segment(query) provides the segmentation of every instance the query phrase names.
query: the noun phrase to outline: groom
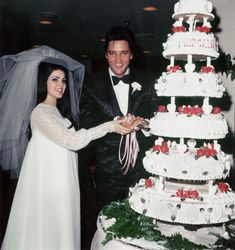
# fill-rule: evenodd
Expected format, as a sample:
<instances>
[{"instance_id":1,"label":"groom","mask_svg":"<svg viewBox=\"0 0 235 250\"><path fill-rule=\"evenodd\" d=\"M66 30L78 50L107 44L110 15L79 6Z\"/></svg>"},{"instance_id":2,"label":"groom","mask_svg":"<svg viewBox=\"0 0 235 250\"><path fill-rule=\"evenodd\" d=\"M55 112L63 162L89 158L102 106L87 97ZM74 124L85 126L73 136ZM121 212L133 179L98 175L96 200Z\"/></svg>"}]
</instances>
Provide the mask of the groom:
<instances>
[{"instance_id":1,"label":"groom","mask_svg":"<svg viewBox=\"0 0 235 250\"><path fill-rule=\"evenodd\" d=\"M105 38L105 56L109 66L102 71L96 72L85 82L82 93L82 98L80 103L81 115L81 127L88 128L113 119L119 116L125 116L128 114L145 118L151 118L156 108L156 94L154 90L155 76L151 74L130 67L130 63L133 57L134 39L134 35L128 27L114 27L107 31ZM121 136L117 134L109 134L102 138L96 141L95 149L89 153L89 156L95 153L95 179L97 195L98 209L100 210L112 201L117 201L127 197L129 187L134 185L139 179L148 176L143 167L142 160L146 150L153 146L153 141L151 142L150 137L146 139L141 130L137 131L137 139L139 144L140 150L135 166L130 168L124 175L123 164L120 163L118 153ZM123 141L125 143L125 136Z\"/></svg>"}]
</instances>

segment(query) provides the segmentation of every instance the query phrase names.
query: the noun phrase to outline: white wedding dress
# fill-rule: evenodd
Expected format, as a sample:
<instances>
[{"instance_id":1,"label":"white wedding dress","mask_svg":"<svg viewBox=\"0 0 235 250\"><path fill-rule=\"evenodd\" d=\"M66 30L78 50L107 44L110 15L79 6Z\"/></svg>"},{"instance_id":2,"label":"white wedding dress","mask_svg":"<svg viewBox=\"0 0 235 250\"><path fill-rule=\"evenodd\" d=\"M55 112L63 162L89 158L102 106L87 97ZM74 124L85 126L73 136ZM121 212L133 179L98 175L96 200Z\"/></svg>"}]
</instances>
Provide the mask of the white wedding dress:
<instances>
[{"instance_id":1,"label":"white wedding dress","mask_svg":"<svg viewBox=\"0 0 235 250\"><path fill-rule=\"evenodd\" d=\"M61 116L57 108L44 104L39 104L32 113L31 118L32 137L28 145L17 186L12 206L5 236L1 249L4 250L80 250L80 193L78 177L78 167L77 154L72 150L77 150L86 146L90 141L103 136L107 133L115 131L112 122L108 122L88 130L82 129L78 131L68 130L69 122Z\"/></svg>"}]
</instances>

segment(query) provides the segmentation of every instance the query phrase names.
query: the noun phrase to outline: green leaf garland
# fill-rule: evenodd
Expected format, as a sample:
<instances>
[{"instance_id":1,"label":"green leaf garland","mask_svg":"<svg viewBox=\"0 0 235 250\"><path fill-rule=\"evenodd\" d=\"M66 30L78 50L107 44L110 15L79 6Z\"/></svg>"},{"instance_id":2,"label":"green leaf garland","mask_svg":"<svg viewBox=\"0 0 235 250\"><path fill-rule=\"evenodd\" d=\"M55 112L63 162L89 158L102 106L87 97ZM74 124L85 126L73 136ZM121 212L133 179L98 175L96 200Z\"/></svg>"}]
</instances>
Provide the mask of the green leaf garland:
<instances>
[{"instance_id":1,"label":"green leaf garland","mask_svg":"<svg viewBox=\"0 0 235 250\"><path fill-rule=\"evenodd\" d=\"M137 239L142 238L148 241L154 241L157 243L159 243L168 249L175 250L197 250L201 249L205 250L206 246L202 245L198 245L184 238L180 234L176 234L170 238L161 234L154 222L152 218L137 213L132 209L130 208L128 200L124 200L123 202L114 202L107 206L102 210L102 214L108 219L112 219L115 218L115 223L106 230L106 237L103 243L104 244L111 240L115 239L128 238L128 237Z\"/></svg>"},{"instance_id":2,"label":"green leaf garland","mask_svg":"<svg viewBox=\"0 0 235 250\"><path fill-rule=\"evenodd\" d=\"M102 210L102 214L108 219L115 219L115 223L111 226L106 229L106 239L102 242L104 245L108 242L114 239L128 238L128 237L137 239L142 238L148 241L155 242L163 246L167 249L174 250L204 250L209 248L204 245L194 243L183 237L179 234L169 237L162 235L156 224L152 218L139 214L131 208L127 199L126 199L121 202L113 202ZM215 235L219 238L211 249L223 250L227 249L232 250L235 246L235 233L230 230L228 226L226 226L226 230L230 238L226 239L219 235Z\"/></svg>"}]
</instances>

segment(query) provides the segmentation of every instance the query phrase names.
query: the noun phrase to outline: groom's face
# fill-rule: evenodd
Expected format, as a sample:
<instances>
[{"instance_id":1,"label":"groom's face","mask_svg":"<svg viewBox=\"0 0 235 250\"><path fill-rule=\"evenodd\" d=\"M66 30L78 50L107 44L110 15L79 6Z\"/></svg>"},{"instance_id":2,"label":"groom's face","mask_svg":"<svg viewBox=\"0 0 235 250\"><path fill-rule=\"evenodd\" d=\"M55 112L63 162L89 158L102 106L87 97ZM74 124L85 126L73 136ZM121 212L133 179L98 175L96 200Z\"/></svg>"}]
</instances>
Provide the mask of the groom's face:
<instances>
[{"instance_id":1,"label":"groom's face","mask_svg":"<svg viewBox=\"0 0 235 250\"><path fill-rule=\"evenodd\" d=\"M130 60L132 59L132 55L128 42L124 40L116 40L118 41L113 41L109 42L109 43L106 54L106 58L112 71L117 77L121 77L126 73L127 69L129 66Z\"/></svg>"}]
</instances>

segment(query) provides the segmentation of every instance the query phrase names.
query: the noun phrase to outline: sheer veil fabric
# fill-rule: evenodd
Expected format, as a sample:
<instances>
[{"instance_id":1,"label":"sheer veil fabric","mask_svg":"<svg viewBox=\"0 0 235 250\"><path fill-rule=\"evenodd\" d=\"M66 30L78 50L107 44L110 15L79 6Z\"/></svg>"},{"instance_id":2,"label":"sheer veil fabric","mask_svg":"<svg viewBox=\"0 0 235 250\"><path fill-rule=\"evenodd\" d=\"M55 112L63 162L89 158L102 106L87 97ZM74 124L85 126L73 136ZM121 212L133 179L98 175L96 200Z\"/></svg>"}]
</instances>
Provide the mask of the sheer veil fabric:
<instances>
[{"instance_id":1,"label":"sheer veil fabric","mask_svg":"<svg viewBox=\"0 0 235 250\"><path fill-rule=\"evenodd\" d=\"M0 58L0 140L0 164L3 170L10 170L12 178L17 178L19 174L20 169L28 142L27 134L27 130L30 120L31 113L36 104L37 94L37 80L38 66L40 62L45 61L61 65L69 70L69 78L71 102L71 108L74 116L78 122L79 116L79 102L84 74L84 66L70 57L54 49L47 46L43 46L25 51L14 55L5 55Z\"/></svg>"}]
</instances>

